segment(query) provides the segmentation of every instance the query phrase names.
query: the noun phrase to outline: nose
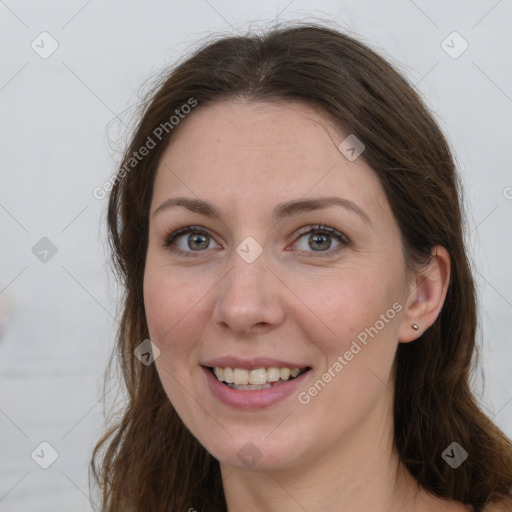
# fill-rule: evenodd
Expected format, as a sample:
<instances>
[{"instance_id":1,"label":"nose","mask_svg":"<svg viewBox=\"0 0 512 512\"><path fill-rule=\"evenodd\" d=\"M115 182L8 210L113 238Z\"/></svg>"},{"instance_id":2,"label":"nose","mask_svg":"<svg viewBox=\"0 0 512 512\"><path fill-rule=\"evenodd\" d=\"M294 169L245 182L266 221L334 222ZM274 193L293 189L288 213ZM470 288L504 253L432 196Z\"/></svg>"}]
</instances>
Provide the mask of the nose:
<instances>
[{"instance_id":1,"label":"nose","mask_svg":"<svg viewBox=\"0 0 512 512\"><path fill-rule=\"evenodd\" d=\"M232 269L219 284L213 315L214 322L225 330L229 330L238 337L242 337L264 332L273 329L282 323L284 319L283 296L283 285L266 263L264 253L251 263L244 261L238 254L234 253Z\"/></svg>"}]
</instances>

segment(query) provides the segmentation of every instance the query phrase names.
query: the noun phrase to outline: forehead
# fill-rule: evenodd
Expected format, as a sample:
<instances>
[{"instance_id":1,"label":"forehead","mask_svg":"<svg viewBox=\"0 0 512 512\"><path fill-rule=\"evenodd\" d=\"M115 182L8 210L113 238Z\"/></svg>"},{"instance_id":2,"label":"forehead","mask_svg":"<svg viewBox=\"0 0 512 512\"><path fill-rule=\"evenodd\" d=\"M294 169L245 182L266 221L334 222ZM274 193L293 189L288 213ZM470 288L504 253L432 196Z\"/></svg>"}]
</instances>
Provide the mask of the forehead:
<instances>
[{"instance_id":1,"label":"forehead","mask_svg":"<svg viewBox=\"0 0 512 512\"><path fill-rule=\"evenodd\" d=\"M331 121L319 110L311 106L296 102L265 103L257 102L229 101L198 108L184 120L162 156L155 181L154 202L165 200L170 194L191 195L218 201L219 205L243 202L260 208L268 202L270 208L275 203L306 196L337 195L347 197L379 215L379 211L386 207L384 194L375 172L360 158L350 162L338 149L338 145L350 134Z\"/></svg>"}]
</instances>

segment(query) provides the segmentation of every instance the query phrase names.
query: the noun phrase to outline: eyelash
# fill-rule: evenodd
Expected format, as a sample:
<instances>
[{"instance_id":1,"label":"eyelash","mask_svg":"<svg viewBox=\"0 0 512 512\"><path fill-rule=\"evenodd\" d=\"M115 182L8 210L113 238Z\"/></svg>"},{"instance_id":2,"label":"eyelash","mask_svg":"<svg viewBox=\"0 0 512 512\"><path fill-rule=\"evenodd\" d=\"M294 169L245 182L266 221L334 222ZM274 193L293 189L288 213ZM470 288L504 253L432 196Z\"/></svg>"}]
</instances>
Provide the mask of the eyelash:
<instances>
[{"instance_id":1,"label":"eyelash","mask_svg":"<svg viewBox=\"0 0 512 512\"><path fill-rule=\"evenodd\" d=\"M311 252L313 257L322 257L331 256L351 243L350 239L344 234L333 228L321 225L315 225L313 226L306 226L298 231L297 236L297 240L308 234L316 233L325 234L337 240L340 244L338 247L324 251L304 251ZM181 235L193 233L200 234L213 238L206 230L198 226L187 226L176 230L167 235L164 240L163 247L167 248L176 253L188 257L194 257L194 253L201 253L206 251L183 251L172 246L176 239Z\"/></svg>"}]
</instances>

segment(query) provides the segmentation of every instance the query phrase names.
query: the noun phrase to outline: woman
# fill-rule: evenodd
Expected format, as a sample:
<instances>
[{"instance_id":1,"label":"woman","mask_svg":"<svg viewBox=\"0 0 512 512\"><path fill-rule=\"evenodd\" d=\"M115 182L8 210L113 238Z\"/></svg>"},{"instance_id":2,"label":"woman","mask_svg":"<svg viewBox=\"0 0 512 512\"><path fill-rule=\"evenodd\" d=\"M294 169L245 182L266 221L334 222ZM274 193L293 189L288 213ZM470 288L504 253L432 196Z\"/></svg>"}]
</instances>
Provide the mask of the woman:
<instances>
[{"instance_id":1,"label":"woman","mask_svg":"<svg viewBox=\"0 0 512 512\"><path fill-rule=\"evenodd\" d=\"M470 511L512 510L512 444L479 408L468 383L475 343L476 308L474 284L464 246L458 178L447 142L417 94L388 63L355 39L323 26L298 24L260 36L228 37L210 42L168 74L149 97L110 194L108 220L113 251L126 291L117 347L128 393L127 408L94 449L92 469L103 491L103 511L271 511L275 510Z\"/></svg>"}]
</instances>

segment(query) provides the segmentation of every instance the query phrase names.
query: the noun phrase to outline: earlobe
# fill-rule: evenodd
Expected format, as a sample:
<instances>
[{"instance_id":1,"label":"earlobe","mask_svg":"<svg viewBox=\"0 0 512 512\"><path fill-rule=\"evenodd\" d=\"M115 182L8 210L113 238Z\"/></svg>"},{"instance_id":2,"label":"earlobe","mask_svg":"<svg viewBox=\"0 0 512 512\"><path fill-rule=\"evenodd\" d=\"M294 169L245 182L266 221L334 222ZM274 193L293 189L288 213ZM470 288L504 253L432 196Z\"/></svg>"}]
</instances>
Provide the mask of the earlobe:
<instances>
[{"instance_id":1,"label":"earlobe","mask_svg":"<svg viewBox=\"0 0 512 512\"><path fill-rule=\"evenodd\" d=\"M445 300L450 280L450 258L446 249L441 246L435 246L432 251L432 259L424 268L420 269L407 297L405 305L405 313L402 319L398 335L398 342L407 343L416 340L433 324L440 313Z\"/></svg>"}]
</instances>

